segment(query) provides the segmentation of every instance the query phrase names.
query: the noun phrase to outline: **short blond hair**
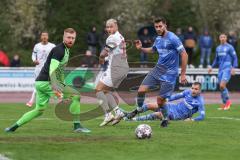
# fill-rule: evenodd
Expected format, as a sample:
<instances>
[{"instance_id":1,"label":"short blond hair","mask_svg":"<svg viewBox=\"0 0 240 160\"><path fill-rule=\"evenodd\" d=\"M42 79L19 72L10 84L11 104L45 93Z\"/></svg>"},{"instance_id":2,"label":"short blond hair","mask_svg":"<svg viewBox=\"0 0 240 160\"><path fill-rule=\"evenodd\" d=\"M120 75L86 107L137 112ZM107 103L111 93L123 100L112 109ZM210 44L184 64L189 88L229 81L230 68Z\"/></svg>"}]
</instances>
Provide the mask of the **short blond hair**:
<instances>
[{"instance_id":1,"label":"short blond hair","mask_svg":"<svg viewBox=\"0 0 240 160\"><path fill-rule=\"evenodd\" d=\"M66 28L64 31L64 33L71 33L72 34L77 32L72 28Z\"/></svg>"},{"instance_id":2,"label":"short blond hair","mask_svg":"<svg viewBox=\"0 0 240 160\"><path fill-rule=\"evenodd\" d=\"M106 22L106 24L113 23L117 25L117 20L110 18L112 19L108 19Z\"/></svg>"}]
</instances>

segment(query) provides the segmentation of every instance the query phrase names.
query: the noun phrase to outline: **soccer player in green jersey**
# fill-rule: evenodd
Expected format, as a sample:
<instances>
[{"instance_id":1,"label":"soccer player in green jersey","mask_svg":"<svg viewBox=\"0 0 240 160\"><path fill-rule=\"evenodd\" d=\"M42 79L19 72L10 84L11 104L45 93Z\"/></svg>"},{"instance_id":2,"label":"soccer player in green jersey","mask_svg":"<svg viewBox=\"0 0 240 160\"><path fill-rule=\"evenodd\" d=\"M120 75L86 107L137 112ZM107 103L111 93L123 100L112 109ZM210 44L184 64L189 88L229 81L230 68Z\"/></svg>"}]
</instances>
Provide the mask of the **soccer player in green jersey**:
<instances>
[{"instance_id":1,"label":"soccer player in green jersey","mask_svg":"<svg viewBox=\"0 0 240 160\"><path fill-rule=\"evenodd\" d=\"M69 49L74 45L76 37L76 31L72 28L68 28L64 30L63 42L58 45L52 49L39 75L36 79L35 87L37 92L36 103L36 108L24 114L14 125L10 127L5 129L6 132L14 132L16 129L29 122L33 119L40 116L47 107L50 97L54 95L54 94L60 98L67 99L71 99L71 103L69 109L70 113L72 114L74 126L74 132L83 132L87 133L91 131L83 127L80 122L80 95L78 91L64 84L64 69L67 64L69 57Z\"/></svg>"}]
</instances>

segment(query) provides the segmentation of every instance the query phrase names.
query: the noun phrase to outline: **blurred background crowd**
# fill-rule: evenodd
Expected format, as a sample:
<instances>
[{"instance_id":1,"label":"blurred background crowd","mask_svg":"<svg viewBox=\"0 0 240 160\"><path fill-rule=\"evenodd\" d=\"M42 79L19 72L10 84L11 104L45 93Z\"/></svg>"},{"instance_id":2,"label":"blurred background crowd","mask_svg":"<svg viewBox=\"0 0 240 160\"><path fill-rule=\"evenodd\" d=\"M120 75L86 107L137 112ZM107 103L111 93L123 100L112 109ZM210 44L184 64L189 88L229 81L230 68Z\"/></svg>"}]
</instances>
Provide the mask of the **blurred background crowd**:
<instances>
[{"instance_id":1,"label":"blurred background crowd","mask_svg":"<svg viewBox=\"0 0 240 160\"><path fill-rule=\"evenodd\" d=\"M107 35L104 29L105 19L112 18L118 19L120 31L124 36L128 44L128 51L129 62L140 62L132 67L150 67L152 62L157 60L157 54L149 55L145 53L141 53L132 46L135 39L140 39L144 47L150 47L155 42L156 34L152 25L152 20L160 15L165 17L168 21L168 29L176 33L184 45L189 55L188 68L206 68L211 64L214 57L215 48L219 44L218 37L220 33L226 33L228 36L228 41L236 50L239 55L239 45L238 45L240 26L240 1L234 0L230 3L223 0L214 0L210 1L204 0L184 0L180 1L170 0L161 1L151 0L111 0L107 2L94 0L67 1L61 0L35 0L31 1L23 0L1 0L0 5L5 7L2 8L0 14L0 66L9 66L13 67L28 66L34 66L31 59L32 50L35 44L40 41L40 33L47 30L49 34L49 41L56 44L61 42L63 29L67 27L72 27L76 29L78 33L76 44L71 52L72 56L79 55L79 61L74 61L71 65L85 67L98 67L98 57L101 50L104 46Z\"/></svg>"}]
</instances>

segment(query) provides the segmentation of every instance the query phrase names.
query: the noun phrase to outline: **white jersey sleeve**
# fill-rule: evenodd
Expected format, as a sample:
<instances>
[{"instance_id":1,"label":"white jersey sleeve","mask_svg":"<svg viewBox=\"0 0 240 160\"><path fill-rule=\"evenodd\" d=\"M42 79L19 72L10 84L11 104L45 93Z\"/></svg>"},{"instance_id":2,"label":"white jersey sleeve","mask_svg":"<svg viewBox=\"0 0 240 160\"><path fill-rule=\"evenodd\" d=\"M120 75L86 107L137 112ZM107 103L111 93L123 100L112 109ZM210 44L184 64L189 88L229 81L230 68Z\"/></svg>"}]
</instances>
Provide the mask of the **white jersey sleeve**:
<instances>
[{"instance_id":1,"label":"white jersey sleeve","mask_svg":"<svg viewBox=\"0 0 240 160\"><path fill-rule=\"evenodd\" d=\"M119 43L118 40L118 39L115 35L111 35L107 38L106 42L106 46L111 49L113 49L117 47Z\"/></svg>"},{"instance_id":2,"label":"white jersey sleeve","mask_svg":"<svg viewBox=\"0 0 240 160\"><path fill-rule=\"evenodd\" d=\"M38 44L36 44L33 49L32 56L32 61L36 61L37 59L37 54L38 50L37 47L38 49L37 45Z\"/></svg>"},{"instance_id":3,"label":"white jersey sleeve","mask_svg":"<svg viewBox=\"0 0 240 160\"><path fill-rule=\"evenodd\" d=\"M106 41L106 45L110 50L108 54L109 60L109 66L111 67L115 66L124 67L128 67L126 52L126 44L123 36L118 32L117 32L114 34L109 36Z\"/></svg>"},{"instance_id":4,"label":"white jersey sleeve","mask_svg":"<svg viewBox=\"0 0 240 160\"><path fill-rule=\"evenodd\" d=\"M35 67L39 67L41 68L45 62L50 52L55 46L55 44L49 42L46 44L39 43L35 45L33 51L32 55L32 59L33 61L38 60L39 63L40 64Z\"/></svg>"}]
</instances>

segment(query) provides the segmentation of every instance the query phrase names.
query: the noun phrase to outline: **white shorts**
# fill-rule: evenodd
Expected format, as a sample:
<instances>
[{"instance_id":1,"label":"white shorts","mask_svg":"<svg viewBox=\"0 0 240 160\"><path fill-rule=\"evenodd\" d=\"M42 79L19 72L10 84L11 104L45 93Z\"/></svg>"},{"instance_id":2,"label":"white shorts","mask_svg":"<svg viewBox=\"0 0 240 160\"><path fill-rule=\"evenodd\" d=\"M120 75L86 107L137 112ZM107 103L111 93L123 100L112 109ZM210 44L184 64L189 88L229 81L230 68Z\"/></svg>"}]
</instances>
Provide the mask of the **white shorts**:
<instances>
[{"instance_id":1,"label":"white shorts","mask_svg":"<svg viewBox=\"0 0 240 160\"><path fill-rule=\"evenodd\" d=\"M113 68L107 68L107 70L103 72L103 73L100 78L100 81L109 87L115 88L119 88L118 87L121 83L127 76L129 69L130 68L111 67Z\"/></svg>"}]
</instances>

